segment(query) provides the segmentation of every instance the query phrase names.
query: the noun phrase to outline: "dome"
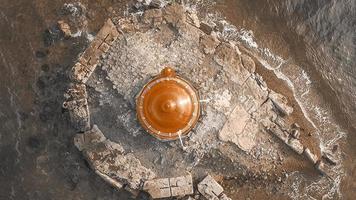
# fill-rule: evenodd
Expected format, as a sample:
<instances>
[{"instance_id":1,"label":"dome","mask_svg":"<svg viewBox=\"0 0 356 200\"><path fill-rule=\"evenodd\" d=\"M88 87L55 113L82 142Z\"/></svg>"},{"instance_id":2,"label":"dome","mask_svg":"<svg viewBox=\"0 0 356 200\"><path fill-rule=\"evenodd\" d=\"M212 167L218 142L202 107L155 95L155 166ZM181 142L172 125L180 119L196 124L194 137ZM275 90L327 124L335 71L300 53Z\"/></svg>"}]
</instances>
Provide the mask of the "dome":
<instances>
[{"instance_id":1,"label":"dome","mask_svg":"<svg viewBox=\"0 0 356 200\"><path fill-rule=\"evenodd\" d=\"M196 124L200 115L200 110L199 97L197 92L189 82L178 76L172 68L167 67L162 70L161 74L154 78L145 85L137 97L136 102L137 117L141 125L148 133L161 140L174 140L179 138L179 136L186 136L189 132Z\"/></svg>"}]
</instances>

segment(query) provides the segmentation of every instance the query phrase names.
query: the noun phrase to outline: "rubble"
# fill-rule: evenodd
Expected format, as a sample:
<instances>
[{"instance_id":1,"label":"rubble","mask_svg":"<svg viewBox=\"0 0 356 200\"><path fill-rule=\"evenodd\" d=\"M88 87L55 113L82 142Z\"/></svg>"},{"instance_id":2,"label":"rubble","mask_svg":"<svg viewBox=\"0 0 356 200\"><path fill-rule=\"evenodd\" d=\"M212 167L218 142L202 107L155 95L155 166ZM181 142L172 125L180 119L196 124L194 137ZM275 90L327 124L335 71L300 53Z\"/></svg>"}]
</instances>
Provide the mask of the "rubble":
<instances>
[{"instance_id":1,"label":"rubble","mask_svg":"<svg viewBox=\"0 0 356 200\"><path fill-rule=\"evenodd\" d=\"M90 129L90 117L89 108L87 100L87 95L86 86L83 84L78 84L74 83L76 84L72 84L65 94L65 101L63 104L63 108L67 109L69 111L70 121L72 125L78 132L82 132L86 131Z\"/></svg>"},{"instance_id":2,"label":"rubble","mask_svg":"<svg viewBox=\"0 0 356 200\"><path fill-rule=\"evenodd\" d=\"M199 192L207 199L212 200L228 200L229 198L224 194L223 193L224 190L221 185L216 182L210 175L208 175L199 183L197 187Z\"/></svg>"},{"instance_id":3,"label":"rubble","mask_svg":"<svg viewBox=\"0 0 356 200\"><path fill-rule=\"evenodd\" d=\"M119 35L119 33L112 21L109 19L104 25L98 33L95 38L90 45L85 51L78 59L78 61L73 67L70 76L71 79L76 82L86 83L86 82L96 68L98 61L100 55L107 52L110 47Z\"/></svg>"},{"instance_id":4,"label":"rubble","mask_svg":"<svg viewBox=\"0 0 356 200\"><path fill-rule=\"evenodd\" d=\"M193 188L192 177L189 173L189 175L185 176L170 178L155 179L147 181L144 184L143 190L147 192L151 195L151 197L155 199L158 198L165 198L170 197L183 196L193 194Z\"/></svg>"},{"instance_id":5,"label":"rubble","mask_svg":"<svg viewBox=\"0 0 356 200\"><path fill-rule=\"evenodd\" d=\"M121 145L113 142L105 138L105 137L95 124L92 129L82 134L77 134L74 139L75 146L82 152L91 167L110 184L119 188L123 185L128 185L129 188L135 190L140 190L144 181L153 179L156 175L150 170L141 165L141 163L132 153L126 153Z\"/></svg>"},{"instance_id":6,"label":"rubble","mask_svg":"<svg viewBox=\"0 0 356 200\"><path fill-rule=\"evenodd\" d=\"M291 131L280 114L289 115L293 110L283 95L271 91L260 75L256 74L256 64L250 56L241 53L234 43L226 41L222 42L216 37L212 27L208 28L194 14L177 4L160 9L158 6L144 11L143 15L113 20L115 24L110 20L107 21L87 50L79 58L72 71L72 80L78 84L85 83L100 94L94 97L108 103L98 105L112 111L112 124L104 128L116 131L123 130L128 134L110 135L111 141L106 138L95 124L90 131L88 104L85 96L84 104L87 113L85 127L80 129L86 133L76 135L74 139L75 146L81 151L94 171L107 182L117 188L127 187L134 190L145 190L154 198L166 198L193 194L192 175L173 178L156 179L153 171L157 172L163 169L162 173L166 177L188 167L192 170L203 156L214 148L218 149L222 146L233 146L229 151L222 151L223 154L233 154L237 157L243 155L239 164L249 167L255 162L254 157L260 159L262 152L269 156L255 169L261 169L277 160L272 151L280 153L277 145L271 145L273 136L264 133L265 129L299 154L304 153L314 163L317 158L313 157L309 149L304 147L299 139L299 128ZM133 106L136 95L145 83L167 65L174 67L185 77L193 77L190 81L197 87L204 103L204 114L192 135L183 140L186 154L180 158L172 157L167 150L176 151L181 147L172 142L168 149L160 143L151 142L148 137L141 137L144 133L137 125ZM223 193L223 189L210 175L197 185L199 191L206 199L230 199ZM152 164L152 156L149 151L157 151L165 162L169 161L173 168ZM146 142L145 150L140 149L141 158L127 152L138 150L131 142ZM110 114L96 112L100 109L95 107L94 118L101 118ZM94 73L97 63L105 73L99 80L98 70ZM102 79L106 79L110 88L115 90L115 95L109 93ZM126 152L121 145L112 141L128 142ZM77 108L75 103L63 105L68 109ZM235 149L235 145L247 153L241 154ZM143 166L150 166L152 170Z\"/></svg>"},{"instance_id":7,"label":"rubble","mask_svg":"<svg viewBox=\"0 0 356 200\"><path fill-rule=\"evenodd\" d=\"M276 107L276 109L284 115L289 115L293 112L293 108L287 105L288 101L286 97L280 94L273 91L272 90L269 94L269 97L272 101Z\"/></svg>"}]
</instances>

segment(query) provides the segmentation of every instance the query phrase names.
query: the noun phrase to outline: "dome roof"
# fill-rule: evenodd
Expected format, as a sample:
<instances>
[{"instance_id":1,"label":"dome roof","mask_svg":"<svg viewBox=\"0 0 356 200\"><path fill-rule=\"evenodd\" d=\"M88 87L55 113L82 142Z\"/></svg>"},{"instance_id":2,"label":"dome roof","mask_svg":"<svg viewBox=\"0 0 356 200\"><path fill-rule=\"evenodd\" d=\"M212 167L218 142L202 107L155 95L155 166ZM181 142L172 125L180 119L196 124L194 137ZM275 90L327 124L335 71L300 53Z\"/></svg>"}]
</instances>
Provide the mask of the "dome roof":
<instances>
[{"instance_id":1,"label":"dome roof","mask_svg":"<svg viewBox=\"0 0 356 200\"><path fill-rule=\"evenodd\" d=\"M184 136L188 134L189 132L196 124L200 115L200 110L199 97L196 91L189 82L178 76L172 68L167 67L162 70L161 74L154 78L143 87L136 100L137 117L142 126L148 133L161 140L174 140L180 137L179 135Z\"/></svg>"}]
</instances>

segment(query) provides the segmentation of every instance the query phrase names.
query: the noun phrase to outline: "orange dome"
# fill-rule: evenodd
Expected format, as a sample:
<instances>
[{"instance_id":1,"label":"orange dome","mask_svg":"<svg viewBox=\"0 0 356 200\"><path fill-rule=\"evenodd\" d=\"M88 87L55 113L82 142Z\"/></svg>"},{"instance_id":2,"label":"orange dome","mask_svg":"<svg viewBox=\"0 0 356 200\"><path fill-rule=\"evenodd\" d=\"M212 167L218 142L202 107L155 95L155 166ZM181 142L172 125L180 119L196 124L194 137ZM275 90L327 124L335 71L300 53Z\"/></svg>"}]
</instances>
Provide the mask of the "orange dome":
<instances>
[{"instance_id":1,"label":"orange dome","mask_svg":"<svg viewBox=\"0 0 356 200\"><path fill-rule=\"evenodd\" d=\"M141 125L148 133L161 140L174 140L180 137L179 135L184 136L188 134L189 132L196 124L200 115L200 110L199 97L196 90L192 87L190 83L178 76L172 68L168 67L162 70L161 74L156 77L146 84L136 99L137 116Z\"/></svg>"}]
</instances>

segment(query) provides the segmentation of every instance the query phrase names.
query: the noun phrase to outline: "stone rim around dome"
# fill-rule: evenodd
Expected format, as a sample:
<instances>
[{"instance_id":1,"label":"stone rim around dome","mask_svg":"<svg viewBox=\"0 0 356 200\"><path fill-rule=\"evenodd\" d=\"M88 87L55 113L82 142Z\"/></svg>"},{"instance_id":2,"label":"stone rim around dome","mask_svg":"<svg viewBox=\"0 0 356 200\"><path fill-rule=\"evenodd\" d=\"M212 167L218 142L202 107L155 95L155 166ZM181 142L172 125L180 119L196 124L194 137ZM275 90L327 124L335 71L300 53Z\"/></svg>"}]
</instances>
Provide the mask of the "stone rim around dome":
<instances>
[{"instance_id":1,"label":"stone rim around dome","mask_svg":"<svg viewBox=\"0 0 356 200\"><path fill-rule=\"evenodd\" d=\"M200 116L201 108L200 109L199 95L198 91L186 80L179 76L174 73L165 74L165 70L168 68L164 68L161 73L152 79L146 84L144 85L142 89L138 94L136 98L136 107L137 117L142 127L151 135L160 140L165 141L175 140L179 138L179 136L184 137L188 135L188 134L196 125ZM190 97L193 109L190 119L188 123L186 123L185 127L174 132L162 132L153 127L146 119L145 114L143 107L145 96L148 90L155 86L155 85L160 84L165 81L174 82L178 85L185 90ZM170 68L167 69L171 70Z\"/></svg>"}]
</instances>

